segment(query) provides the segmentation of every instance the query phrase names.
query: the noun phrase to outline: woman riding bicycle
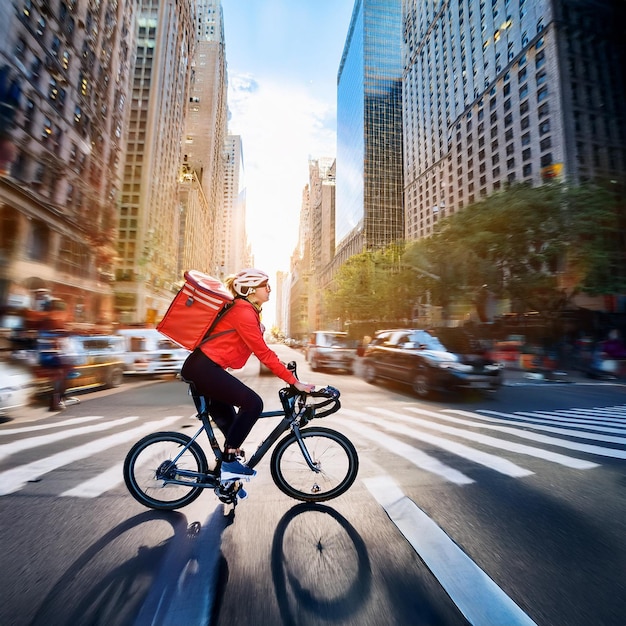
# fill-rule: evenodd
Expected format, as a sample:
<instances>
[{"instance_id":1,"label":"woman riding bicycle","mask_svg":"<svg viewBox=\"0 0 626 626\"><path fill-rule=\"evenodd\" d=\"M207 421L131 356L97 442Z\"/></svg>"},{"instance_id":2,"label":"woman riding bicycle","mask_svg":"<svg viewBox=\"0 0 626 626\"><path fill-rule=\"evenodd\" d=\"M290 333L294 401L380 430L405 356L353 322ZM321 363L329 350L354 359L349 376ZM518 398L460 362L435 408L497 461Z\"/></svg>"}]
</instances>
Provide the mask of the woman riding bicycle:
<instances>
[{"instance_id":1,"label":"woman riding bicycle","mask_svg":"<svg viewBox=\"0 0 626 626\"><path fill-rule=\"evenodd\" d=\"M211 399L209 414L225 436L225 440L220 479L227 481L254 476L256 472L239 461L240 447L263 410L263 401L259 395L225 369L229 368L238 369L242 368L252 353L277 376L300 391L309 392L314 390L314 385L302 383L281 362L276 354L267 345L263 336L264 328L260 321L261 306L270 299L269 275L257 269L249 268L226 278L224 283L235 297L233 305L218 322L213 330L211 339L206 341L193 351L184 363L181 373L183 379L194 384L197 393Z\"/></svg>"}]
</instances>

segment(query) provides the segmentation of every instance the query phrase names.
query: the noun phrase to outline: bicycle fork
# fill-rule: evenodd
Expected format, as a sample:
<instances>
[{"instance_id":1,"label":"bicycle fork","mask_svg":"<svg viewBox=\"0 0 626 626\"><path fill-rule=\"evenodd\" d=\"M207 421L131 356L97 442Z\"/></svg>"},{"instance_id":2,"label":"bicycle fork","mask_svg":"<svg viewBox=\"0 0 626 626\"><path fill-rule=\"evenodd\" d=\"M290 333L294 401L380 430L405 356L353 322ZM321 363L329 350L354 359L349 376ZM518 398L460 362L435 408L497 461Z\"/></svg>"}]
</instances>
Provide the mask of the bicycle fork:
<instances>
[{"instance_id":1,"label":"bicycle fork","mask_svg":"<svg viewBox=\"0 0 626 626\"><path fill-rule=\"evenodd\" d=\"M316 473L321 472L321 469L317 463L313 461L307 448L301 433L299 425L297 423L292 426L292 431L295 437L299 447L307 464L312 471Z\"/></svg>"}]
</instances>

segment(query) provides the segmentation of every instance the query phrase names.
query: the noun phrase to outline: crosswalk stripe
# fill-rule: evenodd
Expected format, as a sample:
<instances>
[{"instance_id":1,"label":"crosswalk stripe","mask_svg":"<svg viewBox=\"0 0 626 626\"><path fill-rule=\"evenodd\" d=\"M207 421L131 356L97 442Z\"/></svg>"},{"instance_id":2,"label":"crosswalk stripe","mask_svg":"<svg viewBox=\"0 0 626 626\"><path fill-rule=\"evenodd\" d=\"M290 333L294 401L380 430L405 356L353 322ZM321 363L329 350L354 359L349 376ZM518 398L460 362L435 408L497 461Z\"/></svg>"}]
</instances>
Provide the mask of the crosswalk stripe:
<instances>
[{"instance_id":1,"label":"crosswalk stripe","mask_svg":"<svg viewBox=\"0 0 626 626\"><path fill-rule=\"evenodd\" d=\"M543 435L538 433L530 432L521 429L489 424L480 424L480 428L490 429L550 445L601 456L613 458L626 459L626 450L622 450L574 442L567 440ZM585 438L596 439L593 435L586 436L578 431L566 431L558 430L559 433L579 438ZM485 418L469 412L460 410L447 410L447 412L469 417L480 417ZM498 415L502 417L511 417L510 414L489 411L491 415ZM527 425L535 429L540 429L536 425L529 423ZM520 422L520 424L526 424L526 422ZM478 424L472 423L473 427Z\"/></svg>"},{"instance_id":2,"label":"crosswalk stripe","mask_svg":"<svg viewBox=\"0 0 626 626\"><path fill-rule=\"evenodd\" d=\"M30 481L34 480L51 471L110 448L135 439L153 430L158 430L179 420L182 416L170 416L158 421L148 422L138 427L108 436L74 448L64 450L51 456L44 458L0 472L0 496L10 494L21 489Z\"/></svg>"},{"instance_id":3,"label":"crosswalk stripe","mask_svg":"<svg viewBox=\"0 0 626 626\"><path fill-rule=\"evenodd\" d=\"M97 476L81 483L75 487L60 494L61 497L72 497L93 498L99 496L122 483L123 481L123 463L119 463L100 473Z\"/></svg>"},{"instance_id":4,"label":"crosswalk stripe","mask_svg":"<svg viewBox=\"0 0 626 626\"><path fill-rule=\"evenodd\" d=\"M366 486L442 586L469 623L484 626L536 626L535 622L453 541L447 534L412 501L407 497L389 476L382 476L363 480Z\"/></svg>"},{"instance_id":5,"label":"crosswalk stripe","mask_svg":"<svg viewBox=\"0 0 626 626\"><path fill-rule=\"evenodd\" d=\"M138 416L130 416L124 418L96 425L85 426L71 430L64 430L56 433L25 439L15 441L9 444L0 445L0 460L17 453L30 449L82 435L104 431L118 426L122 426L138 419Z\"/></svg>"},{"instance_id":6,"label":"crosswalk stripe","mask_svg":"<svg viewBox=\"0 0 626 626\"><path fill-rule=\"evenodd\" d=\"M473 480L464 474L444 464L420 450L392 437L368 427L359 422L358 429L354 422L340 418L334 420L342 426L354 430L361 436L372 440L383 447L404 458L418 467L440 476L449 481L459 485L470 484L474 482Z\"/></svg>"},{"instance_id":7,"label":"crosswalk stripe","mask_svg":"<svg viewBox=\"0 0 626 626\"><path fill-rule=\"evenodd\" d=\"M616 428L606 425L602 422L592 421L555 416L548 412L536 411L538 412L517 412L513 415L523 417L526 422L530 421L539 424L553 424L554 427L558 428L562 425L566 425L574 427L579 427L583 430L594 432L603 433L622 434L626 435L626 427L622 428ZM558 432L562 432L561 428Z\"/></svg>"},{"instance_id":8,"label":"crosswalk stripe","mask_svg":"<svg viewBox=\"0 0 626 626\"><path fill-rule=\"evenodd\" d=\"M500 473L513 477L524 477L533 474L533 472L498 456L486 453L462 444L440 437L431 435L413 428L404 427L396 423L390 424L368 415L344 408L344 413L359 417L361 421L365 420L386 428L392 429L395 433L402 434L421 440L453 453L461 457L490 468ZM396 418L401 416L391 411L368 407L369 412L373 410L384 415Z\"/></svg>"},{"instance_id":9,"label":"crosswalk stripe","mask_svg":"<svg viewBox=\"0 0 626 626\"><path fill-rule=\"evenodd\" d=\"M625 404L620 406L597 408L574 408L557 410L553 413L566 415L573 414L581 414L584 416L594 415L593 416L610 418L610 422L616 422L626 423L626 408Z\"/></svg>"},{"instance_id":10,"label":"crosswalk stripe","mask_svg":"<svg viewBox=\"0 0 626 626\"><path fill-rule=\"evenodd\" d=\"M41 430L47 430L55 428L62 428L105 418L101 415L92 415L77 418L73 418L58 422L47 422L43 424L13 428L4 429L0 428L0 436L12 435L33 432Z\"/></svg>"},{"instance_id":11,"label":"crosswalk stripe","mask_svg":"<svg viewBox=\"0 0 626 626\"><path fill-rule=\"evenodd\" d=\"M419 424L428 428L460 437L488 446L553 462L574 469L589 469L599 467L596 463L557 453L541 448L518 443L462 429L455 428L406 416L396 413L394 417L410 424ZM478 426L475 423L428 411L407 407L411 411L420 414L425 414L463 425Z\"/></svg>"}]
</instances>

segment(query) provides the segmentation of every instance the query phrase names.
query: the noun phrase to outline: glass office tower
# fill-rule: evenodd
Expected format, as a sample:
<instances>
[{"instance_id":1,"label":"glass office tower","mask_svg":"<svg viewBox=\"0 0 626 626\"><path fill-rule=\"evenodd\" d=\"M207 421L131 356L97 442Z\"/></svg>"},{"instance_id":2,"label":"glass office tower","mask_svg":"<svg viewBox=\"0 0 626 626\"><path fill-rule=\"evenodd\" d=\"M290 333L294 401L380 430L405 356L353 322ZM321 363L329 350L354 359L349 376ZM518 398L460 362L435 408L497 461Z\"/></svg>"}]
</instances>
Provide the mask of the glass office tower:
<instances>
[{"instance_id":1,"label":"glass office tower","mask_svg":"<svg viewBox=\"0 0 626 626\"><path fill-rule=\"evenodd\" d=\"M381 248L403 236L402 181L402 13L401 0L356 0L338 73L337 110L336 239L338 243L337 253L343 260L365 249Z\"/></svg>"}]
</instances>

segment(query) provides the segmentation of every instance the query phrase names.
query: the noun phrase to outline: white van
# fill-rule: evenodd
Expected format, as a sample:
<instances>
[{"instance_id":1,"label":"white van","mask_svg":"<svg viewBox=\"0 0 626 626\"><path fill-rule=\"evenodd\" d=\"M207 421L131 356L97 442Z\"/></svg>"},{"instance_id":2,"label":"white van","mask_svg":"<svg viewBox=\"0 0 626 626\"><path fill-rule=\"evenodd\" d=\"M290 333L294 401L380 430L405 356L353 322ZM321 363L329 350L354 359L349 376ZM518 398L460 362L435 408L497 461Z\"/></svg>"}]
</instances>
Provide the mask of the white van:
<instances>
[{"instance_id":1,"label":"white van","mask_svg":"<svg viewBox=\"0 0 626 626\"><path fill-rule=\"evenodd\" d=\"M188 350L171 341L155 329L151 328L138 328L136 329L121 329L116 332L125 339L125 369L124 373L129 375L136 374L152 375L163 374L179 374L185 360L189 354Z\"/></svg>"}]
</instances>

